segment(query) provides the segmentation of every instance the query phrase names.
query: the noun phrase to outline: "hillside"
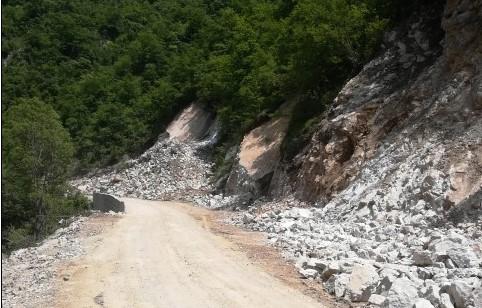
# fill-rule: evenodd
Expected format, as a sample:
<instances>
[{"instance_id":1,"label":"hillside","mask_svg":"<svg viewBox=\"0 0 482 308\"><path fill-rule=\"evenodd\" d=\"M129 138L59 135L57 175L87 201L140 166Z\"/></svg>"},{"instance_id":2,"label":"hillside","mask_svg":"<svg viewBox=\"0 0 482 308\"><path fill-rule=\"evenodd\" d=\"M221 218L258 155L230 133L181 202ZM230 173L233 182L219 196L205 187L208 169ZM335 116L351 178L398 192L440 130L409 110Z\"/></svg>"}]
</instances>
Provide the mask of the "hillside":
<instances>
[{"instance_id":1,"label":"hillside","mask_svg":"<svg viewBox=\"0 0 482 308\"><path fill-rule=\"evenodd\" d=\"M47 65L28 59L38 47L24 48L33 41L7 39L4 64L7 105L3 111L12 118L1 123L10 147L2 147L6 176L2 176L2 199L2 221L6 218L9 242L33 236L38 242L54 228L55 217L50 228L39 229L39 217L80 213L88 207L84 196L98 191L125 198L188 202L207 209L228 211L224 222L266 235L266 244L274 247L295 266L301 278L319 284L341 306L482 308L482 34L482 1L324 1L304 1L230 2L124 2L119 5L107 1L95 16L85 17L87 34L76 53L45 57L62 64L53 66L60 70L86 59L82 50L111 53L109 59L91 58L90 65L62 80L60 71L51 73L59 79L43 88L38 80L27 86L19 70L32 70L45 75ZM33 155L24 141L37 130L27 130L25 124L38 118L38 127L46 127L46 144L59 145L43 166L60 166L51 172L61 175L45 189L17 161L31 163ZM40 25L51 31L47 11L64 12L67 17L89 9L86 1L47 5L42 14L33 6L8 3L3 12L28 28ZM99 34L105 42L99 50L82 45L99 39ZM6 30L16 34L19 26L6 22ZM116 19L107 13L115 6ZM126 24L139 26L127 32Z\"/></svg>"},{"instance_id":2,"label":"hillside","mask_svg":"<svg viewBox=\"0 0 482 308\"><path fill-rule=\"evenodd\" d=\"M200 103L217 117L222 128L213 154L219 168L228 148L238 143L244 134L271 116L288 97L299 96L309 112L297 112L299 120L292 126L300 128L309 120L317 116L334 97L346 79L354 75L376 51L383 31L415 8L418 2L366 0L355 3L346 0L260 1L141 1L44 0L35 2L7 1L2 3L2 111L4 115L2 130L5 145L2 149L3 183L7 189L2 190L3 238L8 244L4 249L20 247L45 237L56 227L55 218L83 212L86 201L69 191L66 178L88 173L138 156L153 145L177 113L194 101Z\"/></svg>"},{"instance_id":3,"label":"hillside","mask_svg":"<svg viewBox=\"0 0 482 308\"><path fill-rule=\"evenodd\" d=\"M226 156L224 164L230 166L214 185L169 196L214 208L232 208L244 211L233 215L232 222L251 229L267 232L270 243L281 248L286 257L296 262L302 276L319 281L340 300L355 302L383 302L391 307L410 307L420 298L420 304L428 300L435 308L449 305L447 298L458 307L476 307L480 300L481 264L481 237L482 131L480 91L480 22L480 4L463 4L432 5L413 15L401 25L385 35L382 53L364 66L359 74L345 84L329 109L321 116L310 141L290 161L283 152L282 141L289 127L285 124L292 102L287 104L272 118L245 135L239 147L233 147ZM122 182L115 184L107 179L99 186L93 178L85 181L112 193L123 195ZM192 126L186 125L183 129L196 131L196 117L192 117ZM195 149L197 144L203 144L202 137L187 142ZM166 139L176 143L176 135ZM458 15L468 16L460 22ZM184 113L194 114L189 107ZM136 172L132 166L126 173ZM162 194L151 198L164 198Z\"/></svg>"}]
</instances>

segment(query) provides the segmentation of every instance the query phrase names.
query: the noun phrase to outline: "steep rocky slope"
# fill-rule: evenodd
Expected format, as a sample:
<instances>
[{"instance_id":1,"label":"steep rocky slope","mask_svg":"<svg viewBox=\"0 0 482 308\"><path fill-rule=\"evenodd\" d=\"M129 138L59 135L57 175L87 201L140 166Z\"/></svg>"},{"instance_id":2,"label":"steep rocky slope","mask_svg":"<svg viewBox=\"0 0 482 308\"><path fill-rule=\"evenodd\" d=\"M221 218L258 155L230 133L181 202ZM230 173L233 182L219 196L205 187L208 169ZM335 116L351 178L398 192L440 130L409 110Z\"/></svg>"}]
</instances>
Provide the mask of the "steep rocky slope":
<instances>
[{"instance_id":1,"label":"steep rocky slope","mask_svg":"<svg viewBox=\"0 0 482 308\"><path fill-rule=\"evenodd\" d=\"M482 307L482 197L482 37L482 1L448 1L445 6L433 4L411 17L404 25L386 34L383 53L364 67L362 71L345 85L335 100L333 106L323 117L310 143L295 159L276 171L270 186L283 188L269 193L282 200L256 204L247 212L233 220L256 230L268 232L272 243L282 248L287 257L297 261L302 275L322 282L337 298L392 307ZM306 209L311 204L317 208Z\"/></svg>"},{"instance_id":2,"label":"steep rocky slope","mask_svg":"<svg viewBox=\"0 0 482 308\"><path fill-rule=\"evenodd\" d=\"M166 133L161 135L156 143L139 157L128 160L110 168L102 169L72 181L72 185L81 191L90 195L94 192L102 192L121 197L132 197L150 200L177 200L192 201L203 206L212 207L220 207L230 203L237 198L233 197L225 198L211 194L214 188L210 181L213 164L202 156L217 141L219 130L219 125L213 115L197 104L191 104L182 111L172 122L168 127Z\"/></svg>"},{"instance_id":3,"label":"steep rocky slope","mask_svg":"<svg viewBox=\"0 0 482 308\"><path fill-rule=\"evenodd\" d=\"M161 135L156 143L139 157L121 163L115 166L101 170L73 181L74 186L87 193L97 191L104 192L119 196L134 197L146 199L173 199L173 194L184 193L188 190L203 190L207 183L206 178L210 175L211 164L202 160L195 155L195 146L201 138L205 137L212 115L196 104L191 104L176 117L168 127L165 134ZM186 174L191 175L186 178Z\"/></svg>"},{"instance_id":4,"label":"steep rocky slope","mask_svg":"<svg viewBox=\"0 0 482 308\"><path fill-rule=\"evenodd\" d=\"M249 132L243 139L240 145L234 165L229 173L226 181L224 190L227 195L239 195L244 201L249 201L258 196L268 194L270 189L269 185L272 180L273 173L279 166L281 158L281 146L287 132L289 125L291 112L294 105L294 100L283 105L272 119Z\"/></svg>"}]
</instances>

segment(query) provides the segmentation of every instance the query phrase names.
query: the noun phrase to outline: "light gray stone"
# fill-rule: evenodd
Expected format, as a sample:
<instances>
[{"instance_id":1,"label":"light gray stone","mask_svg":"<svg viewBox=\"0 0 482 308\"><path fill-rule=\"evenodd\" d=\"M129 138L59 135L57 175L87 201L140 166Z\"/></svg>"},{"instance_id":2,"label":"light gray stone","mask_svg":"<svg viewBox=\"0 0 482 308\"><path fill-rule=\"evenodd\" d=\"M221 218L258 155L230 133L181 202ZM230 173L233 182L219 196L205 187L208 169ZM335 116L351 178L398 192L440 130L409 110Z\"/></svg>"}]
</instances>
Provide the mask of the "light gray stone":
<instances>
[{"instance_id":1,"label":"light gray stone","mask_svg":"<svg viewBox=\"0 0 482 308\"><path fill-rule=\"evenodd\" d=\"M440 288L438 285L435 284L428 286L423 297L429 300L432 304L436 306L440 304Z\"/></svg>"},{"instance_id":2,"label":"light gray stone","mask_svg":"<svg viewBox=\"0 0 482 308\"><path fill-rule=\"evenodd\" d=\"M333 275L335 276L335 280L334 287L335 295L337 298L341 298L345 295L346 291L347 284L348 284L350 279L350 275L349 274L341 273L343 274Z\"/></svg>"},{"instance_id":3,"label":"light gray stone","mask_svg":"<svg viewBox=\"0 0 482 308\"><path fill-rule=\"evenodd\" d=\"M473 250L468 246L460 246L456 247L453 247L447 251L448 257L454 262L457 267L461 268L478 267L480 261L477 257Z\"/></svg>"},{"instance_id":4,"label":"light gray stone","mask_svg":"<svg viewBox=\"0 0 482 308\"><path fill-rule=\"evenodd\" d=\"M414 303L418 296L418 290L416 286L409 279L405 278L397 278L393 283L388 293L386 305L383 307L398 308L402 308L411 307Z\"/></svg>"},{"instance_id":5,"label":"light gray stone","mask_svg":"<svg viewBox=\"0 0 482 308\"><path fill-rule=\"evenodd\" d=\"M368 303L374 305L378 306L382 306L387 300L388 299L384 296L376 294L372 294L368 300Z\"/></svg>"},{"instance_id":6,"label":"light gray stone","mask_svg":"<svg viewBox=\"0 0 482 308\"><path fill-rule=\"evenodd\" d=\"M357 264L353 267L349 282L347 286L347 297L353 302L363 302L368 300L370 296L375 290L379 282L380 278L377 272L373 266L369 265L363 265Z\"/></svg>"},{"instance_id":7,"label":"light gray stone","mask_svg":"<svg viewBox=\"0 0 482 308\"><path fill-rule=\"evenodd\" d=\"M475 289L472 294L472 299L474 307L482 307L482 287L479 287Z\"/></svg>"},{"instance_id":8,"label":"light gray stone","mask_svg":"<svg viewBox=\"0 0 482 308\"><path fill-rule=\"evenodd\" d=\"M447 292L451 297L454 301L455 307L465 307L468 298L469 298L472 291L472 287L467 284L466 282L459 280L452 282L452 283L448 289Z\"/></svg>"},{"instance_id":9,"label":"light gray stone","mask_svg":"<svg viewBox=\"0 0 482 308\"><path fill-rule=\"evenodd\" d=\"M298 272L302 275L302 277L306 278L310 278L315 279L318 275L318 271L317 271L313 269L302 269Z\"/></svg>"},{"instance_id":10,"label":"light gray stone","mask_svg":"<svg viewBox=\"0 0 482 308\"><path fill-rule=\"evenodd\" d=\"M416 300L413 306L413 308L434 308L434 307L431 303L431 302L425 299L420 298Z\"/></svg>"},{"instance_id":11,"label":"light gray stone","mask_svg":"<svg viewBox=\"0 0 482 308\"><path fill-rule=\"evenodd\" d=\"M440 296L440 308L455 308L452 302L449 294L445 293L441 293Z\"/></svg>"},{"instance_id":12,"label":"light gray stone","mask_svg":"<svg viewBox=\"0 0 482 308\"><path fill-rule=\"evenodd\" d=\"M244 213L242 218L242 222L245 224L248 224L254 221L255 217L255 216L249 213Z\"/></svg>"}]
</instances>

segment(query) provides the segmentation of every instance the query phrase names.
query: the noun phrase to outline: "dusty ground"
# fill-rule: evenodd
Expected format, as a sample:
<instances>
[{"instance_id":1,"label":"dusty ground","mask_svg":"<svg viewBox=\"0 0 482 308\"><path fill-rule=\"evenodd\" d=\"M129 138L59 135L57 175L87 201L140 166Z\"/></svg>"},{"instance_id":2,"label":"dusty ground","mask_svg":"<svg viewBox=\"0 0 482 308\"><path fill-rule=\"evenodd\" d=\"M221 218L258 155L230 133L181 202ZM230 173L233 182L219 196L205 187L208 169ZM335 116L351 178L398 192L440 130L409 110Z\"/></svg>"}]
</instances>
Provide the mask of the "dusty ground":
<instances>
[{"instance_id":1,"label":"dusty ground","mask_svg":"<svg viewBox=\"0 0 482 308\"><path fill-rule=\"evenodd\" d=\"M66 227L59 229L53 234L37 245L28 248L16 250L9 256L2 256L2 307L23 307L27 308L50 307L53 298L57 280L63 278L60 268L66 263L76 259L85 254L84 245L85 240L93 240L100 237L102 233L111 228L120 219L119 215L95 213L87 217L75 217Z\"/></svg>"},{"instance_id":2,"label":"dusty ground","mask_svg":"<svg viewBox=\"0 0 482 308\"><path fill-rule=\"evenodd\" d=\"M87 256L65 266L58 280L55 307L262 307L326 307L335 306L327 298L319 297L318 301L307 295L319 294L314 285L300 283L294 269L283 262L275 251L263 246L261 236L241 231L219 223L220 214L174 202L160 202L126 199L126 215L111 228L100 235L89 239L86 244Z\"/></svg>"},{"instance_id":3,"label":"dusty ground","mask_svg":"<svg viewBox=\"0 0 482 308\"><path fill-rule=\"evenodd\" d=\"M332 296L326 293L321 284L312 280L301 279L297 269L294 265L287 262L281 255L281 251L271 246L267 246L266 234L258 232L243 230L236 226L224 223L231 213L223 211L214 211L202 208L193 207L186 204L179 204L188 213L197 220L202 222L203 228L223 237L233 244L233 249L246 255L252 264L279 280L290 287L300 290L304 294L316 299L323 307L348 307L345 303L335 301Z\"/></svg>"}]
</instances>

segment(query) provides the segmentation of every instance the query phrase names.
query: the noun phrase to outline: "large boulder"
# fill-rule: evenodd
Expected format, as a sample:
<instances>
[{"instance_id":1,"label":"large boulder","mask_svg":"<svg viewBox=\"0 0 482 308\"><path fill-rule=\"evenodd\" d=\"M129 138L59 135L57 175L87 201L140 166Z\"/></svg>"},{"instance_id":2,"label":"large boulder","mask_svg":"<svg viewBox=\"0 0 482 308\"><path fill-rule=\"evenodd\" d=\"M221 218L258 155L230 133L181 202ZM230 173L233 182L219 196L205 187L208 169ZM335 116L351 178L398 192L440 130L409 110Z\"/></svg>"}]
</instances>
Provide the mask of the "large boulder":
<instances>
[{"instance_id":1,"label":"large boulder","mask_svg":"<svg viewBox=\"0 0 482 308\"><path fill-rule=\"evenodd\" d=\"M432 252L432 260L437 261L443 261L449 259L456 265L454 266L461 268L478 267L480 260L475 253L472 248L468 245L469 241L464 236L454 233L447 237L435 239L429 243L428 249Z\"/></svg>"},{"instance_id":2,"label":"large boulder","mask_svg":"<svg viewBox=\"0 0 482 308\"><path fill-rule=\"evenodd\" d=\"M107 212L111 211L116 212L124 212L125 210L125 204L114 196L102 193L93 193L93 202L92 209L94 210L98 210L102 212Z\"/></svg>"},{"instance_id":3,"label":"large boulder","mask_svg":"<svg viewBox=\"0 0 482 308\"><path fill-rule=\"evenodd\" d=\"M384 303L383 307L392 308L405 308L410 307L414 304L418 297L418 290L413 282L406 278L397 278L393 283L388 293L387 301Z\"/></svg>"},{"instance_id":4,"label":"large boulder","mask_svg":"<svg viewBox=\"0 0 482 308\"><path fill-rule=\"evenodd\" d=\"M374 267L369 264L365 265L356 264L353 268L347 288L346 292L347 297L353 302L367 302L371 295L375 290L380 279L378 274Z\"/></svg>"}]
</instances>

